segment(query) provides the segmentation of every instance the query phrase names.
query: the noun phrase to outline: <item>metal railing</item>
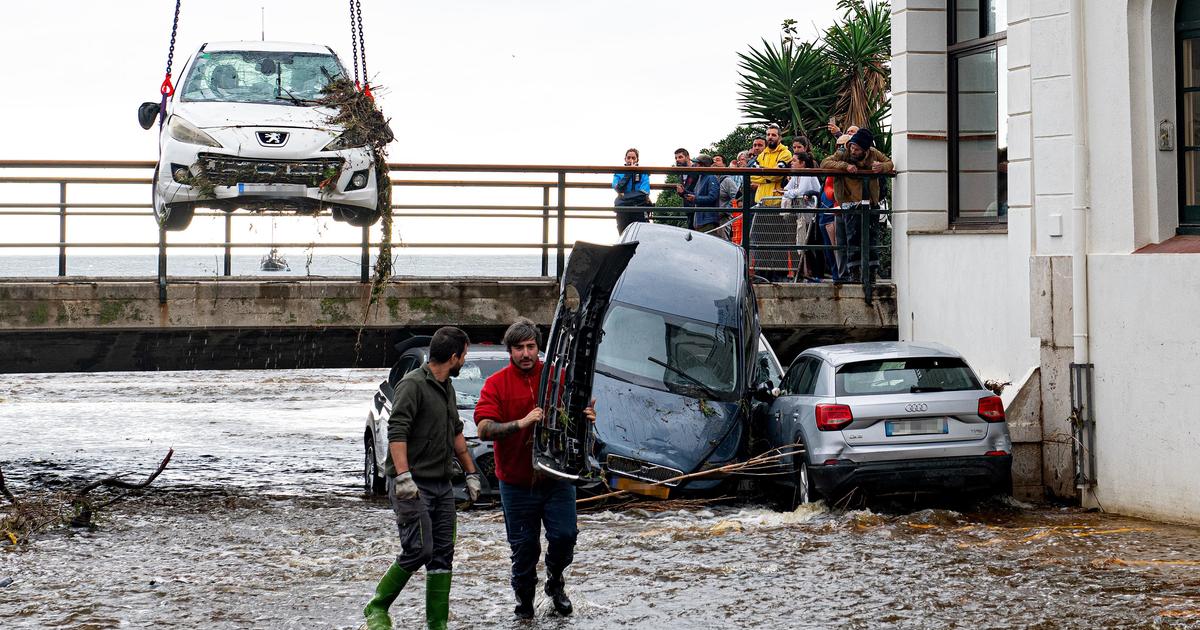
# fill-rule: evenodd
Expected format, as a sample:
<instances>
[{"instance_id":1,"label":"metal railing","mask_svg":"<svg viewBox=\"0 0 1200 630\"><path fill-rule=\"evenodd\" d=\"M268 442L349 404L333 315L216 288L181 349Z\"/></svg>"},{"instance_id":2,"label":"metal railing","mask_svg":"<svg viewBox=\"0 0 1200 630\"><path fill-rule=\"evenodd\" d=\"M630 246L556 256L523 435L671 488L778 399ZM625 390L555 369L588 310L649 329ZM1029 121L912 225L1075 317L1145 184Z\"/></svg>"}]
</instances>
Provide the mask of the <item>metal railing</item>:
<instances>
[{"instance_id":1,"label":"metal railing","mask_svg":"<svg viewBox=\"0 0 1200 630\"><path fill-rule=\"evenodd\" d=\"M540 219L540 239L533 242L403 242L403 248L430 249L533 249L541 252L540 274L551 276L550 255L554 254L554 277L560 277L570 245L566 238L568 221L613 221L616 212L650 212L655 220L677 220L701 212L741 213L744 227L740 244L751 254L776 250L795 252L857 249L863 262L877 258L871 254L887 250L885 245L870 242L871 224L890 212L861 204L852 207L814 210L755 207L751 183L752 176L802 175L807 176L847 175L841 172L825 170L580 166L453 164L390 164L394 200L405 199L396 189L440 188L523 189L540 192L540 203L518 204L440 204L392 203L393 217L397 223L407 218L474 219ZM54 161L0 160L0 185L52 185L57 188L57 200L31 202L0 199L0 216L54 216L58 218L58 241L39 242L2 241L0 248L57 249L59 278L67 276L68 249L143 248L157 250L160 297L165 300L168 251L174 248L218 248L223 251L222 276L232 276L232 251L241 248L353 248L359 250L360 282L370 281L372 252L382 243L371 240L371 228L361 228L361 238L354 242L233 242L233 222L240 217L261 216L257 213L232 213L221 211L196 211L196 217L221 217L224 224L224 239L220 242L169 243L169 232L159 229L157 243L69 241L68 218L75 216L101 217L142 216L154 220L151 203L89 202L72 201L68 191L73 187L100 185L149 185L151 177L95 176L68 176L56 173L79 170L117 171L152 170L157 164L151 161ZM567 190L611 190L610 181L568 181L568 176L611 175L615 173L674 174L681 177L699 170L712 175L734 175L742 178L740 208L709 208L653 207L615 208L610 205L568 205ZM861 241L834 245L796 244L766 244L752 242L754 216L761 214L797 213L808 211L844 216L847 221L860 221ZM508 180L462 177L454 179L406 178L407 173L446 174L517 174L550 176ZM861 273L866 299L871 300L873 273ZM16 170L58 172L47 175L8 175ZM653 184L653 190L674 190L674 184ZM869 174L864 177L883 178L890 174Z\"/></svg>"}]
</instances>

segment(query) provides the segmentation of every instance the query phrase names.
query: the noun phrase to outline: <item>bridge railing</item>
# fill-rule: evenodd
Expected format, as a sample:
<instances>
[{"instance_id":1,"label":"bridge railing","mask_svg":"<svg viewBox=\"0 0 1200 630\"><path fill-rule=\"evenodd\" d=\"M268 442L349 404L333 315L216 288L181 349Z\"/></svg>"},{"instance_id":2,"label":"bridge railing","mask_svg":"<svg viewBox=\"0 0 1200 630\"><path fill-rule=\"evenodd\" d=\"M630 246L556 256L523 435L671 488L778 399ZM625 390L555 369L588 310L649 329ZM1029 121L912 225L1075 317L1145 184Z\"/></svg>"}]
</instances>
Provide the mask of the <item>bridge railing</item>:
<instances>
[{"instance_id":1,"label":"bridge railing","mask_svg":"<svg viewBox=\"0 0 1200 630\"><path fill-rule=\"evenodd\" d=\"M799 257L804 252L837 250L847 257L853 252L862 263L887 257L888 243L873 241L890 211L864 204L828 209L784 209L766 199L760 207L754 201L751 183L752 176L846 176L844 172L823 170L655 167L389 163L392 179L394 228L409 219L539 220L540 238L528 241L442 242L404 240L404 248L469 250L522 249L540 251L540 275L559 277L571 245L566 236L571 222L614 221L616 212L635 213L650 211L653 221L684 222L698 211L742 215L731 222L752 259L771 259L774 252L785 252L788 268L770 270L776 278L803 279L791 265L792 256ZM67 277L68 251L142 248L157 251L159 294L165 298L168 252L175 249L218 248L223 252L221 276L232 277L232 256L235 249L296 248L358 249L359 253L359 280L365 283L370 280L372 255L382 243L371 238L374 228L363 227L357 241L271 242L234 242L233 222L258 213L197 211L197 217L218 217L223 221L224 239L218 242L169 242L171 233L159 229L157 242L109 242L69 239L68 220L72 217L121 217L144 216L154 221L151 203L76 201L70 191L98 186L149 186L151 178L120 176L110 173L154 170L155 161L54 161L0 160L0 185L26 185L37 188L54 187L58 197L35 201L13 201L0 196L0 222L6 217L58 217L58 239L31 243L12 237L12 230L0 230L0 248L51 249L58 251L58 277ZM596 177L624 173L684 176L698 171L741 178L740 208L701 208L655 207L615 208L611 205L569 205L568 190L611 191L611 182ZM761 215L786 216L817 211L857 223L859 238L855 243L811 244L755 237L754 218ZM487 190L513 189L535 193L530 203L418 203L406 191L435 190L448 187ZM858 279L870 300L873 273L862 273ZM859 173L852 177L884 179L891 174ZM674 184L652 184L652 190L674 190ZM106 173L98 176L63 175L78 171Z\"/></svg>"}]
</instances>

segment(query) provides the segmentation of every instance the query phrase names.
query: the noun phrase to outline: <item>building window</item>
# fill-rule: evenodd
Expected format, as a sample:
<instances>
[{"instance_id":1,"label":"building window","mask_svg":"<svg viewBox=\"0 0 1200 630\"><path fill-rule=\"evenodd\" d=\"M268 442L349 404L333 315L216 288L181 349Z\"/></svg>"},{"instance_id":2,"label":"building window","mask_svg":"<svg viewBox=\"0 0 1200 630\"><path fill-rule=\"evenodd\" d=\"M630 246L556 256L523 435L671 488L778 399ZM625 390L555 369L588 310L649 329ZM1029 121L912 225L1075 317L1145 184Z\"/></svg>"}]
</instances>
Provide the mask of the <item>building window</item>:
<instances>
[{"instance_id":1,"label":"building window","mask_svg":"<svg viewBox=\"0 0 1200 630\"><path fill-rule=\"evenodd\" d=\"M954 10L949 13L949 104L950 220L957 223L1005 223L1007 218L1007 53L1006 41L1007 0L954 0Z\"/></svg>"},{"instance_id":2,"label":"building window","mask_svg":"<svg viewBox=\"0 0 1200 630\"><path fill-rule=\"evenodd\" d=\"M1200 234L1200 2L1179 2L1176 17L1177 61L1177 87L1178 125L1180 206L1179 221L1179 233Z\"/></svg>"}]
</instances>

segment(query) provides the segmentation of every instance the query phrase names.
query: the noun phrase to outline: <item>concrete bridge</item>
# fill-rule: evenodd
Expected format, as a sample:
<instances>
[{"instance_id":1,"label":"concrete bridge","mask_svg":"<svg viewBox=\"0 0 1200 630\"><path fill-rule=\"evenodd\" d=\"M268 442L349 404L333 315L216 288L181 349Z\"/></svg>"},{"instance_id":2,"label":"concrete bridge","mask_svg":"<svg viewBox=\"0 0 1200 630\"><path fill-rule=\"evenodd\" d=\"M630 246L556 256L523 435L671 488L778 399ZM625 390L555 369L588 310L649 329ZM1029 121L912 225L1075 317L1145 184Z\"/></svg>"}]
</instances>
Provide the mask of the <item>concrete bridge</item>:
<instances>
[{"instance_id":1,"label":"concrete bridge","mask_svg":"<svg viewBox=\"0 0 1200 630\"><path fill-rule=\"evenodd\" d=\"M418 278L392 280L372 304L370 284L350 279L171 279L163 302L155 279L55 279L9 279L0 281L0 372L295 368L386 366L394 360L393 344L411 335L429 332L444 324L463 327L477 341L498 341L505 327L518 315L548 325L557 303L557 282L552 278ZM871 301L866 301L862 286L824 284L756 284L762 326L783 362L809 345L854 340L895 339L897 326L894 291L891 285L875 285Z\"/></svg>"}]
</instances>

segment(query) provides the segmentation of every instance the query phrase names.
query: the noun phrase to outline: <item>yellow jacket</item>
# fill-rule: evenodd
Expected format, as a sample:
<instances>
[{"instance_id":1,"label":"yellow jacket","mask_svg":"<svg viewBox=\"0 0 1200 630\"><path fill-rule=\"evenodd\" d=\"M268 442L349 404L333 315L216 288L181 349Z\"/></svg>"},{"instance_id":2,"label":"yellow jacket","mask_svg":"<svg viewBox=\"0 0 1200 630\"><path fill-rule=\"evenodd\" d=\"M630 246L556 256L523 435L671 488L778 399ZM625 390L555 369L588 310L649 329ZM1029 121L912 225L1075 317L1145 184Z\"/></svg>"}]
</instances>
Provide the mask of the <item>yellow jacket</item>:
<instances>
[{"instance_id":1,"label":"yellow jacket","mask_svg":"<svg viewBox=\"0 0 1200 630\"><path fill-rule=\"evenodd\" d=\"M758 184L755 193L755 201L759 202L762 198L781 195L782 181L784 176L751 176L751 184ZM781 143L775 149L765 148L757 158L757 163L760 168L776 168L780 164L787 164L792 158L791 151Z\"/></svg>"}]
</instances>

